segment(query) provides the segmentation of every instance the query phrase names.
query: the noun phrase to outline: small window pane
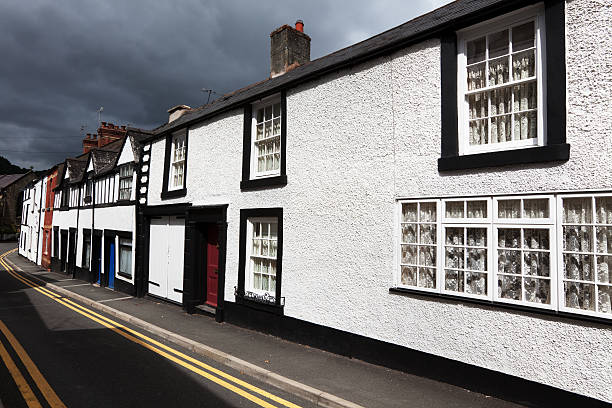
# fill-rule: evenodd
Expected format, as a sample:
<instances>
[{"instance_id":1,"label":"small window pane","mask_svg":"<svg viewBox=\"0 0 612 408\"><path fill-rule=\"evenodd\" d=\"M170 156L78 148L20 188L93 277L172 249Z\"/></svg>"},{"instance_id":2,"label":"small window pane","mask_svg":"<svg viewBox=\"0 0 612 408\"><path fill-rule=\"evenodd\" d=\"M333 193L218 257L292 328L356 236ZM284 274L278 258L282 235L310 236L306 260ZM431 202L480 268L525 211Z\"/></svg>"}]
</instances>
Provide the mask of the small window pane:
<instances>
[{"instance_id":1,"label":"small window pane","mask_svg":"<svg viewBox=\"0 0 612 408\"><path fill-rule=\"evenodd\" d=\"M517 81L523 79L531 78L535 76L535 50L529 50L527 51L523 51L519 53L513 54L512 59L513 63L512 64L513 80Z\"/></svg>"},{"instance_id":2,"label":"small window pane","mask_svg":"<svg viewBox=\"0 0 612 408\"><path fill-rule=\"evenodd\" d=\"M524 229L524 240L523 247L527 249L549 249L549 233L548 229Z\"/></svg>"},{"instance_id":3,"label":"small window pane","mask_svg":"<svg viewBox=\"0 0 612 408\"><path fill-rule=\"evenodd\" d=\"M519 51L528 48L534 47L535 31L534 22L532 21L512 28L512 43L513 51Z\"/></svg>"},{"instance_id":4,"label":"small window pane","mask_svg":"<svg viewBox=\"0 0 612 408\"><path fill-rule=\"evenodd\" d=\"M522 300L522 295L521 284L522 280L520 276L500 275L498 278L498 297L515 300Z\"/></svg>"},{"instance_id":5,"label":"small window pane","mask_svg":"<svg viewBox=\"0 0 612 408\"><path fill-rule=\"evenodd\" d=\"M612 305L611 301L612 293L612 286L608 286L598 285L598 311L604 313L612 313Z\"/></svg>"},{"instance_id":6,"label":"small window pane","mask_svg":"<svg viewBox=\"0 0 612 408\"><path fill-rule=\"evenodd\" d=\"M413 245L402 245L401 248L401 263L405 264L409 264L416 265L417 263L417 246Z\"/></svg>"},{"instance_id":7,"label":"small window pane","mask_svg":"<svg viewBox=\"0 0 612 408\"><path fill-rule=\"evenodd\" d=\"M273 115L275 118L280 117L280 103L275 103L273 109Z\"/></svg>"},{"instance_id":8,"label":"small window pane","mask_svg":"<svg viewBox=\"0 0 612 408\"><path fill-rule=\"evenodd\" d=\"M402 243L416 243L417 241L417 235L416 224L405 224L403 225L402 226Z\"/></svg>"},{"instance_id":9,"label":"small window pane","mask_svg":"<svg viewBox=\"0 0 612 408\"><path fill-rule=\"evenodd\" d=\"M605 254L612 254L612 227L596 227L596 238L597 244L596 249L598 253Z\"/></svg>"},{"instance_id":10,"label":"small window pane","mask_svg":"<svg viewBox=\"0 0 612 408\"><path fill-rule=\"evenodd\" d=\"M508 54L509 50L509 30L504 30L499 32L492 34L488 36L489 42L489 58L493 58Z\"/></svg>"},{"instance_id":11,"label":"small window pane","mask_svg":"<svg viewBox=\"0 0 612 408\"><path fill-rule=\"evenodd\" d=\"M435 244L437 240L436 239L436 225L434 224L422 224L424 225L420 225L420 243L423 244Z\"/></svg>"},{"instance_id":12,"label":"small window pane","mask_svg":"<svg viewBox=\"0 0 612 408\"><path fill-rule=\"evenodd\" d=\"M449 218L458 218L456 219L464 218L464 202L462 201L449 201L447 202L446 203L446 217Z\"/></svg>"},{"instance_id":13,"label":"small window pane","mask_svg":"<svg viewBox=\"0 0 612 408\"><path fill-rule=\"evenodd\" d=\"M597 256L597 282L601 283L612 284L612 256Z\"/></svg>"},{"instance_id":14,"label":"small window pane","mask_svg":"<svg viewBox=\"0 0 612 408\"><path fill-rule=\"evenodd\" d=\"M264 109L258 109L257 112L257 123L260 123L264 121Z\"/></svg>"},{"instance_id":15,"label":"small window pane","mask_svg":"<svg viewBox=\"0 0 612 408\"><path fill-rule=\"evenodd\" d=\"M485 80L485 63L474 65L467 68L467 79L468 91L469 91L486 87Z\"/></svg>"},{"instance_id":16,"label":"small window pane","mask_svg":"<svg viewBox=\"0 0 612 408\"><path fill-rule=\"evenodd\" d=\"M566 306L572 308L594 311L595 309L595 285L575 282L565 282L565 288Z\"/></svg>"},{"instance_id":17,"label":"small window pane","mask_svg":"<svg viewBox=\"0 0 612 408\"><path fill-rule=\"evenodd\" d=\"M401 282L403 285L416 286L417 284L417 268L414 266L402 266L401 269Z\"/></svg>"},{"instance_id":18,"label":"small window pane","mask_svg":"<svg viewBox=\"0 0 612 408\"><path fill-rule=\"evenodd\" d=\"M550 304L550 281L547 279L537 279L527 278L524 280L525 290L525 299L526 301L544 304Z\"/></svg>"},{"instance_id":19,"label":"small window pane","mask_svg":"<svg viewBox=\"0 0 612 408\"><path fill-rule=\"evenodd\" d=\"M477 120L475 121L470 121L469 126L469 139L470 145L482 145L488 143L488 120Z\"/></svg>"},{"instance_id":20,"label":"small window pane","mask_svg":"<svg viewBox=\"0 0 612 408\"><path fill-rule=\"evenodd\" d=\"M509 229L500 228L498 231L498 246L501 248L520 248L520 229Z\"/></svg>"},{"instance_id":21,"label":"small window pane","mask_svg":"<svg viewBox=\"0 0 612 408\"><path fill-rule=\"evenodd\" d=\"M510 87L503 87L505 88L498 89L491 91L491 115L496 115L505 114L511 112L512 110L511 102L512 98Z\"/></svg>"},{"instance_id":22,"label":"small window pane","mask_svg":"<svg viewBox=\"0 0 612 408\"><path fill-rule=\"evenodd\" d=\"M537 107L537 95L536 82L528 82L530 83L518 85L513 87L514 97L514 105L513 109L515 112L538 108Z\"/></svg>"},{"instance_id":23,"label":"small window pane","mask_svg":"<svg viewBox=\"0 0 612 408\"><path fill-rule=\"evenodd\" d=\"M612 224L612 197L601 197L596 199L596 203L597 223L602 224Z\"/></svg>"},{"instance_id":24,"label":"small window pane","mask_svg":"<svg viewBox=\"0 0 612 408\"><path fill-rule=\"evenodd\" d=\"M488 101L486 93L477 93L468 96L469 112L469 118L474 119L486 117L488 116Z\"/></svg>"},{"instance_id":25,"label":"small window pane","mask_svg":"<svg viewBox=\"0 0 612 408\"><path fill-rule=\"evenodd\" d=\"M266 106L265 109L265 120L268 121L271 119L272 119L272 106Z\"/></svg>"},{"instance_id":26,"label":"small window pane","mask_svg":"<svg viewBox=\"0 0 612 408\"><path fill-rule=\"evenodd\" d=\"M470 64L482 61L484 61L485 57L486 41L484 37L471 41L467 42L467 63Z\"/></svg>"},{"instance_id":27,"label":"small window pane","mask_svg":"<svg viewBox=\"0 0 612 408\"><path fill-rule=\"evenodd\" d=\"M524 270L525 275L531 275L548 277L550 273L550 256L548 252L531 252L525 251L523 256L523 260Z\"/></svg>"},{"instance_id":28,"label":"small window pane","mask_svg":"<svg viewBox=\"0 0 612 408\"><path fill-rule=\"evenodd\" d=\"M445 282L444 286L445 290L459 292L464 292L464 271L449 270L445 270Z\"/></svg>"},{"instance_id":29,"label":"small window pane","mask_svg":"<svg viewBox=\"0 0 612 408\"><path fill-rule=\"evenodd\" d=\"M485 273L466 272L466 283L465 292L478 295L487 295L487 274Z\"/></svg>"},{"instance_id":30,"label":"small window pane","mask_svg":"<svg viewBox=\"0 0 612 408\"><path fill-rule=\"evenodd\" d=\"M431 268L418 268L418 286L431 289L436 287L436 270Z\"/></svg>"},{"instance_id":31,"label":"small window pane","mask_svg":"<svg viewBox=\"0 0 612 408\"><path fill-rule=\"evenodd\" d=\"M500 143L510 141L512 140L511 129L511 115L503 115L491 119L491 143Z\"/></svg>"},{"instance_id":32,"label":"small window pane","mask_svg":"<svg viewBox=\"0 0 612 408\"><path fill-rule=\"evenodd\" d=\"M463 245L464 232L463 228L446 228L446 239L445 241L447 245Z\"/></svg>"},{"instance_id":33,"label":"small window pane","mask_svg":"<svg viewBox=\"0 0 612 408\"><path fill-rule=\"evenodd\" d=\"M516 199L510 200L498 200L498 218L511 219L520 218L520 200Z\"/></svg>"},{"instance_id":34,"label":"small window pane","mask_svg":"<svg viewBox=\"0 0 612 408\"><path fill-rule=\"evenodd\" d=\"M420 217L419 221L422 222L435 222L436 220L436 203L431 202L433 203L421 203L420 206Z\"/></svg>"},{"instance_id":35,"label":"small window pane","mask_svg":"<svg viewBox=\"0 0 612 408\"><path fill-rule=\"evenodd\" d=\"M563 226L563 249L567 251L578 252L590 252L592 248L592 235L593 231L591 226L570 226Z\"/></svg>"},{"instance_id":36,"label":"small window pane","mask_svg":"<svg viewBox=\"0 0 612 408\"><path fill-rule=\"evenodd\" d=\"M467 218L487 218L487 201L467 201Z\"/></svg>"},{"instance_id":37,"label":"small window pane","mask_svg":"<svg viewBox=\"0 0 612 408\"><path fill-rule=\"evenodd\" d=\"M508 57L501 57L496 59L489 62L489 73L488 77L489 79L489 86L500 85L509 82L509 61ZM525 61L524 64L528 64Z\"/></svg>"},{"instance_id":38,"label":"small window pane","mask_svg":"<svg viewBox=\"0 0 612 408\"><path fill-rule=\"evenodd\" d=\"M587 224L592 222L592 201L590 197L583 198L563 198L563 222L573 224Z\"/></svg>"},{"instance_id":39,"label":"small window pane","mask_svg":"<svg viewBox=\"0 0 612 408\"><path fill-rule=\"evenodd\" d=\"M525 199L523 202L523 216L526 218L532 218L536 219L541 218L549 218L549 199Z\"/></svg>"},{"instance_id":40,"label":"small window pane","mask_svg":"<svg viewBox=\"0 0 612 408\"><path fill-rule=\"evenodd\" d=\"M580 280L594 282L593 265L593 255L575 254L564 254L563 258L565 273L565 278L575 280Z\"/></svg>"},{"instance_id":41,"label":"small window pane","mask_svg":"<svg viewBox=\"0 0 612 408\"><path fill-rule=\"evenodd\" d=\"M417 220L417 203L405 203L403 204L402 205L402 214L403 222L416 222Z\"/></svg>"}]
</instances>

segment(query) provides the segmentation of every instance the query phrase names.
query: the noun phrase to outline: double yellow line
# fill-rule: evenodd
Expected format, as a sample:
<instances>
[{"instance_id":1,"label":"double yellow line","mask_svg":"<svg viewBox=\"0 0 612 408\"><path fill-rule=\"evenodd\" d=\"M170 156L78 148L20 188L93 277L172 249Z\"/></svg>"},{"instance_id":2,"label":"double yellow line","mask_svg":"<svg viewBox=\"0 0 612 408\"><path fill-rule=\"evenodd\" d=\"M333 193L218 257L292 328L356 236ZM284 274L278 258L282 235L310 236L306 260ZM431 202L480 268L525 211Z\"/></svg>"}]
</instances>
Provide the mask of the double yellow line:
<instances>
[{"instance_id":1,"label":"double yellow line","mask_svg":"<svg viewBox=\"0 0 612 408\"><path fill-rule=\"evenodd\" d=\"M145 335L97 313L43 287L19 274L5 261L4 257L16 250L15 249L0 255L0 263L11 276L44 295L91 320L96 322L129 340L151 351L247 399L262 407L271 408L278 407L261 398L265 398L288 408L301 408L297 405L248 383L163 344Z\"/></svg>"}]
</instances>

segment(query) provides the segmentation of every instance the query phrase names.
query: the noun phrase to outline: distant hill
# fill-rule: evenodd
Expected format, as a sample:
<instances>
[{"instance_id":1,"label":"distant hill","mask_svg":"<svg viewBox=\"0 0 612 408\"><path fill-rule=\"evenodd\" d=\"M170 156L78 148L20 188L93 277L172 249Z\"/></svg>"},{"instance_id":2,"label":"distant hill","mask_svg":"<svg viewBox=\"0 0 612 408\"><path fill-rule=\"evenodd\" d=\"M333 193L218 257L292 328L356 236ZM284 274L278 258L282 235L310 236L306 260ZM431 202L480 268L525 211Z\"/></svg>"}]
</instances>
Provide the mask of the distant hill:
<instances>
[{"instance_id":1,"label":"distant hill","mask_svg":"<svg viewBox=\"0 0 612 408\"><path fill-rule=\"evenodd\" d=\"M20 174L28 172L30 169L20 167L11 163L9 160L2 156L0 156L0 174Z\"/></svg>"}]
</instances>

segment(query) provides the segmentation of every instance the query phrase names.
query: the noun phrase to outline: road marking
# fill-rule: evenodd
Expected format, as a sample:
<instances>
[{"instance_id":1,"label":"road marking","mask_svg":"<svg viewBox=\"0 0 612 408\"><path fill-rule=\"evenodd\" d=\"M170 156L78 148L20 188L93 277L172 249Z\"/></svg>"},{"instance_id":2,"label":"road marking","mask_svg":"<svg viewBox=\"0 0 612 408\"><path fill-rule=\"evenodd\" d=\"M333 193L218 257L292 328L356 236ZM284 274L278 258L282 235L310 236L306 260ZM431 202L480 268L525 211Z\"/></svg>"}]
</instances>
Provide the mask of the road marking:
<instances>
[{"instance_id":1,"label":"road marking","mask_svg":"<svg viewBox=\"0 0 612 408\"><path fill-rule=\"evenodd\" d=\"M269 403L193 365L197 365L264 397L290 408L300 408L300 406L259 388L176 350L108 318L51 291L28 279L15 271L3 258L16 250L13 250L0 255L0 263L10 275L39 292L72 310L106 327L127 339L140 345L226 388L263 407L270 408L277 407ZM179 359L167 353L168 352L180 357L188 362ZM139 337L155 345L149 344L133 336Z\"/></svg>"},{"instance_id":2,"label":"road marking","mask_svg":"<svg viewBox=\"0 0 612 408\"><path fill-rule=\"evenodd\" d=\"M48 383L33 361L31 359L25 350L5 324L0 319L0 330L7 339L23 363L30 375L49 404L53 408L67 408Z\"/></svg>"},{"instance_id":3,"label":"road marking","mask_svg":"<svg viewBox=\"0 0 612 408\"><path fill-rule=\"evenodd\" d=\"M42 408L41 404L36 397L34 393L10 356L4 345L0 341L0 357L4 362L4 363L14 380L26 403L29 408Z\"/></svg>"},{"instance_id":4,"label":"road marking","mask_svg":"<svg viewBox=\"0 0 612 408\"><path fill-rule=\"evenodd\" d=\"M102 303L110 302L115 301L130 299L133 297L131 296L126 296L128 297L123 297L110 299L102 300L97 301L97 302Z\"/></svg>"}]
</instances>

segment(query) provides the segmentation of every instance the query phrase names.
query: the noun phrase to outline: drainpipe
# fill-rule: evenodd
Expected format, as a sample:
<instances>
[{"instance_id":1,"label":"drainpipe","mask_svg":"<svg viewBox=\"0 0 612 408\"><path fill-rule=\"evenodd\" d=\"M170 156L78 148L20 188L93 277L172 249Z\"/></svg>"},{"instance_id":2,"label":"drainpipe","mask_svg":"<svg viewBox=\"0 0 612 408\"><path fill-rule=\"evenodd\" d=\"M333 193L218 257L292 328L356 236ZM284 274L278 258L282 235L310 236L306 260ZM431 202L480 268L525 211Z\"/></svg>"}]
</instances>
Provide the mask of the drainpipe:
<instances>
[{"instance_id":1,"label":"drainpipe","mask_svg":"<svg viewBox=\"0 0 612 408\"><path fill-rule=\"evenodd\" d=\"M41 260L40 264L39 264L38 259L39 254L38 251L40 247L41 233L40 234L42 224L41 223L41 215L43 214L42 205L42 198L43 194L42 194L44 182L41 179L40 201L39 199L39 218L38 235L38 239L36 255L36 265L40 265L42 262L42 254L41 256ZM46 188L45 191L46 193Z\"/></svg>"},{"instance_id":2,"label":"drainpipe","mask_svg":"<svg viewBox=\"0 0 612 408\"><path fill-rule=\"evenodd\" d=\"M92 214L91 219L92 217L90 236L90 255L89 264L90 278L92 281L92 283L96 281L93 278L94 274L92 270L92 261L94 253L93 252L93 240L95 225L94 219L95 215L95 211L96 189L96 184L95 179L96 178L92 177Z\"/></svg>"},{"instance_id":3,"label":"drainpipe","mask_svg":"<svg viewBox=\"0 0 612 408\"><path fill-rule=\"evenodd\" d=\"M74 279L76 275L76 256L78 244L79 228L79 220L81 204L81 194L82 188L79 187L78 190L77 212L76 232L75 241L75 246L74 250L75 256L73 268L72 273L72 278Z\"/></svg>"}]
</instances>

